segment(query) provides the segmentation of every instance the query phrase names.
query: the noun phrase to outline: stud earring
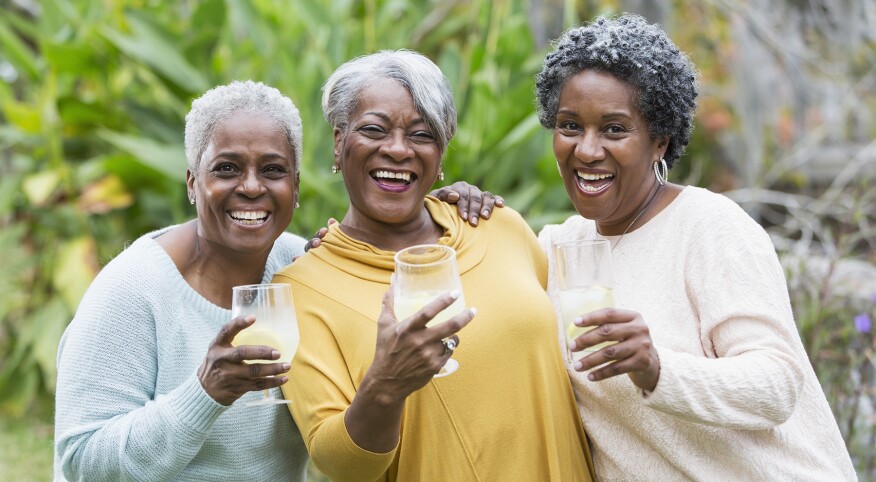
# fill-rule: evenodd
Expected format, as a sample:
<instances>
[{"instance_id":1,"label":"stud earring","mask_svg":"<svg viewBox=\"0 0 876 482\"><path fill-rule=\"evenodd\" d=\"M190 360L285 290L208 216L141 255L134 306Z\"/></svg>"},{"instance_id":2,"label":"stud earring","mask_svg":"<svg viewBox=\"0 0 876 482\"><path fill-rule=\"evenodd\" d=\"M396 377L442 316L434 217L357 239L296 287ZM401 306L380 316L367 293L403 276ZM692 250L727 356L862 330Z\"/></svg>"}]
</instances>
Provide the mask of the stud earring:
<instances>
[{"instance_id":1,"label":"stud earring","mask_svg":"<svg viewBox=\"0 0 876 482\"><path fill-rule=\"evenodd\" d=\"M195 204L195 200L193 196L192 196L190 197L189 198L190 204L193 205Z\"/></svg>"},{"instance_id":2,"label":"stud earring","mask_svg":"<svg viewBox=\"0 0 876 482\"><path fill-rule=\"evenodd\" d=\"M298 201L295 202L295 207L296 209L300 207L300 205Z\"/></svg>"},{"instance_id":3,"label":"stud earring","mask_svg":"<svg viewBox=\"0 0 876 482\"><path fill-rule=\"evenodd\" d=\"M439 181L443 181L445 178L443 171L440 171L438 175L438 179Z\"/></svg>"},{"instance_id":4,"label":"stud earring","mask_svg":"<svg viewBox=\"0 0 876 482\"><path fill-rule=\"evenodd\" d=\"M332 165L331 170L332 174L338 174L340 171L340 169L338 165Z\"/></svg>"}]
</instances>

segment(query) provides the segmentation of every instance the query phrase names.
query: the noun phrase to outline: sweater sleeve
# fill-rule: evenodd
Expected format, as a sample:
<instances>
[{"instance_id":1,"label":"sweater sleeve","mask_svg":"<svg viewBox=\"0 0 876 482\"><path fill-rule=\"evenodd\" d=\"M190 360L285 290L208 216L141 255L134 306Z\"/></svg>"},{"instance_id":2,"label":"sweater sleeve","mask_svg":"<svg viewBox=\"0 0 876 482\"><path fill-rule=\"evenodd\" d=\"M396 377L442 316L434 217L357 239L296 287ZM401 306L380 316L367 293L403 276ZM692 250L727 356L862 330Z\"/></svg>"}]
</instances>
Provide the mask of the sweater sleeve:
<instances>
[{"instance_id":1,"label":"sweater sleeve","mask_svg":"<svg viewBox=\"0 0 876 482\"><path fill-rule=\"evenodd\" d=\"M805 377L799 354L794 348L799 345L783 272L772 244L763 229L734 204L733 209L723 211L709 222L701 223L696 236L689 240L685 272L687 295L700 321L700 340L706 357L673 351L664 347L657 347L661 368L659 381L654 391L646 395L646 404L657 410L699 423L738 429L767 429L784 423L793 413Z\"/></svg>"},{"instance_id":2,"label":"sweater sleeve","mask_svg":"<svg viewBox=\"0 0 876 482\"><path fill-rule=\"evenodd\" d=\"M293 284L301 342L292 363L289 375L290 381L282 387L286 398L292 401L289 408L301 432L312 460L319 469L332 480L347 481L375 481L388 470L396 454L397 447L388 453L374 453L361 448L351 439L345 424L345 414L355 396L357 388L354 383L340 346L329 324L330 319L344 316L344 308L309 287L280 272L274 278L274 282ZM352 322L361 317L349 312L348 319Z\"/></svg>"},{"instance_id":3,"label":"sweater sleeve","mask_svg":"<svg viewBox=\"0 0 876 482\"><path fill-rule=\"evenodd\" d=\"M156 396L155 386L157 373L154 303L161 302L159 297L149 289L162 283L143 283L143 265L128 257L127 262L117 259L103 270L84 296L76 315L62 339L58 355L58 381L56 395L56 461L67 480L109 481L126 480L168 480L185 467L199 451L216 419L226 408L213 400L202 388L194 372L182 385L162 396Z\"/></svg>"}]
</instances>

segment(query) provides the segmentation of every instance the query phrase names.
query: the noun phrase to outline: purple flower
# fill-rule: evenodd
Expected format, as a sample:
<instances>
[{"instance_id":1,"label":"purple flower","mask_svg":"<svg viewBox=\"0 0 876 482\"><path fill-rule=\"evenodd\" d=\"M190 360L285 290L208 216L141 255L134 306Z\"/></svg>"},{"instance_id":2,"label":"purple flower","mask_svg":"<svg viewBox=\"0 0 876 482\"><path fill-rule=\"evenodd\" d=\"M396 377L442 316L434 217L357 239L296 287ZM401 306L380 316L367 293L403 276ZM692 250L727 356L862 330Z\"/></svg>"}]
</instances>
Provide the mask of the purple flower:
<instances>
[{"instance_id":1,"label":"purple flower","mask_svg":"<svg viewBox=\"0 0 876 482\"><path fill-rule=\"evenodd\" d=\"M861 333L868 333L871 331L872 321L870 317L867 313L860 313L859 315L855 316L854 321L855 328Z\"/></svg>"}]
</instances>

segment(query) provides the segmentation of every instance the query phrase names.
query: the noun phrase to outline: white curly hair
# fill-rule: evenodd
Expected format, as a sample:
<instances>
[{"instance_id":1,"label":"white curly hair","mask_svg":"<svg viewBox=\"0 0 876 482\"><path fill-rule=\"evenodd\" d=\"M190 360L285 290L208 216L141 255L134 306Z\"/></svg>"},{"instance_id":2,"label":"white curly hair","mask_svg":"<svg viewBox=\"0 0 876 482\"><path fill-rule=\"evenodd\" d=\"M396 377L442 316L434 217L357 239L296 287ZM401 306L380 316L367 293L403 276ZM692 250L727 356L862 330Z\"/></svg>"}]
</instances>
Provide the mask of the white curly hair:
<instances>
[{"instance_id":1,"label":"white curly hair","mask_svg":"<svg viewBox=\"0 0 876 482\"><path fill-rule=\"evenodd\" d=\"M197 174L197 170L204 152L217 126L236 112L255 113L271 117L285 133L293 154L296 172L299 172L302 153L302 124L299 111L291 100L277 89L262 83L249 80L235 81L209 90L192 102L192 107L185 119L185 134L184 143L188 168L193 174Z\"/></svg>"}]
</instances>

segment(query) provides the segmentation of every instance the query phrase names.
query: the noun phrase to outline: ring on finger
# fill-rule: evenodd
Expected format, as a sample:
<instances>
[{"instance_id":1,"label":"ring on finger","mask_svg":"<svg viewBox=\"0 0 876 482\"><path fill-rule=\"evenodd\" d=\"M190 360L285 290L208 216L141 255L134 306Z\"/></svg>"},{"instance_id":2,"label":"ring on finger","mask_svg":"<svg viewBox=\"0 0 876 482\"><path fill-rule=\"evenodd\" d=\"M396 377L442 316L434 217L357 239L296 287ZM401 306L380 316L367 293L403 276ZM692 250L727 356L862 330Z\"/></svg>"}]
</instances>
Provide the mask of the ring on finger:
<instances>
[{"instance_id":1,"label":"ring on finger","mask_svg":"<svg viewBox=\"0 0 876 482\"><path fill-rule=\"evenodd\" d=\"M441 341L444 346L444 354L448 353L453 353L453 352L457 346L457 342L453 339L449 338Z\"/></svg>"}]
</instances>

